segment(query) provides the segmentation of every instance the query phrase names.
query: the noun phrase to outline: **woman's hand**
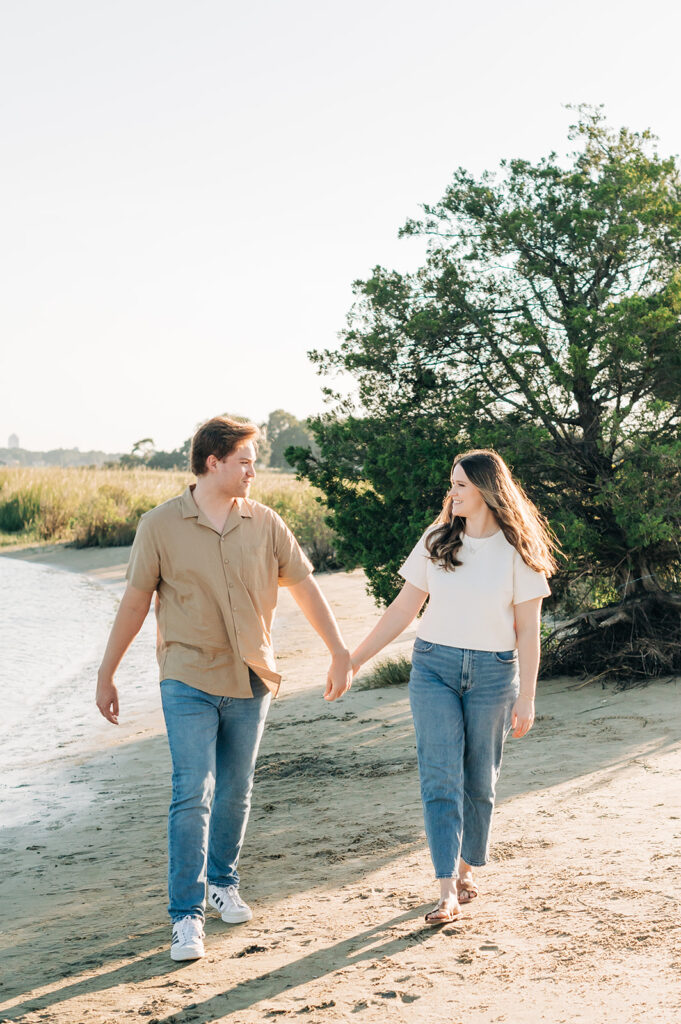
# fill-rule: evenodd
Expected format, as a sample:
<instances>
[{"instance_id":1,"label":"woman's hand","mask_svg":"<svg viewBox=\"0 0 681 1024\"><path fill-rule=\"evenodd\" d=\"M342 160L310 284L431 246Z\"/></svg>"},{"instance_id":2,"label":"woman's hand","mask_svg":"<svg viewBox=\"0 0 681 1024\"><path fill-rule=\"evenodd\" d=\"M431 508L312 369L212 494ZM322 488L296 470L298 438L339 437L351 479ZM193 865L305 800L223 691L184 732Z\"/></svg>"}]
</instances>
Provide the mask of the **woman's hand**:
<instances>
[{"instance_id":1,"label":"woman's hand","mask_svg":"<svg viewBox=\"0 0 681 1024\"><path fill-rule=\"evenodd\" d=\"M512 709L511 720L512 734L514 738L520 738L526 735L530 730L534 722L535 717L534 700L529 697L519 695Z\"/></svg>"}]
</instances>

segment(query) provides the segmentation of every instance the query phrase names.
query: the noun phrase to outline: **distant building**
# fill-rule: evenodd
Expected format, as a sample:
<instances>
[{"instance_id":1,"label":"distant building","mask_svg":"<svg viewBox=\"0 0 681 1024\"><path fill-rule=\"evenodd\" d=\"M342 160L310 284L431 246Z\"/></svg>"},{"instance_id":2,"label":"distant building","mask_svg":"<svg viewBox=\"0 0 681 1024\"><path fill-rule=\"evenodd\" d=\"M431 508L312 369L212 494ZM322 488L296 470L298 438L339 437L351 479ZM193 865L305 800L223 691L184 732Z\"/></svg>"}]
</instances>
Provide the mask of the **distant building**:
<instances>
[{"instance_id":1,"label":"distant building","mask_svg":"<svg viewBox=\"0 0 681 1024\"><path fill-rule=\"evenodd\" d=\"M13 448L19 448L20 446L19 441L19 437L15 434L11 434L8 439L8 448L12 449Z\"/></svg>"}]
</instances>

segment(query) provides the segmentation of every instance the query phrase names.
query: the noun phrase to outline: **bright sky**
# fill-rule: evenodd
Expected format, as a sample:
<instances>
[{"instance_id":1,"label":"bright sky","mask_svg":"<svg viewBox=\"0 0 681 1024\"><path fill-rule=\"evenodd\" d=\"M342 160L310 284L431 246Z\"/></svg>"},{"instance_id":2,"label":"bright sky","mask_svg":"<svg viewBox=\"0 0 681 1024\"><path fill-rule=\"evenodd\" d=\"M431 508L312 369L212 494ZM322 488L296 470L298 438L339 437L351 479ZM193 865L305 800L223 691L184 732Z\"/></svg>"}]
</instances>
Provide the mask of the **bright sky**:
<instances>
[{"instance_id":1,"label":"bright sky","mask_svg":"<svg viewBox=\"0 0 681 1024\"><path fill-rule=\"evenodd\" d=\"M504 158L568 150L566 103L604 103L611 124L654 129L663 153L681 152L679 58L681 8L669 0L488 1L432 0L250 0L2 0L0 7L0 159L1 175L0 448L14 431L25 448L73 447L127 452L137 439L151 435L160 449L177 447L206 417L229 410L262 421L273 408L283 407L301 417L323 408L321 384L306 356L308 349L333 347L352 301L351 284L378 263L406 270L417 265L422 249L419 241L397 241L397 229L425 203L438 200L457 165L478 172Z\"/></svg>"}]
</instances>

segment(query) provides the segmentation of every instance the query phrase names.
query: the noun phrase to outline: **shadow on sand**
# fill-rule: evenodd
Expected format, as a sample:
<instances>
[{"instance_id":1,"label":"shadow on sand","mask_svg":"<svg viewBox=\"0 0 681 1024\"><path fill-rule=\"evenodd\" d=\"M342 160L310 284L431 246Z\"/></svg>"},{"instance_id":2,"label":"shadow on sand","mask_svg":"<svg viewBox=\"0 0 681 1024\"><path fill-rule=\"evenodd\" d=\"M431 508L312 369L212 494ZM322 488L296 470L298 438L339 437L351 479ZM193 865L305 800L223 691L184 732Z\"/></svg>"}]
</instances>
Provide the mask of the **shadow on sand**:
<instances>
[{"instance_id":1,"label":"shadow on sand","mask_svg":"<svg viewBox=\"0 0 681 1024\"><path fill-rule=\"evenodd\" d=\"M43 1014L67 1000L153 979L181 979L184 966L170 962L167 951L169 929L165 915L165 826L170 777L165 736L156 736L129 743L72 769L94 789L95 810L74 817L53 830L4 829L0 838L0 896L5 918L0 1020L13 1021L32 1011ZM356 692L336 706L322 702L317 691L304 691L274 703L259 760L251 822L241 865L245 895L258 904L259 919L266 917L267 907L296 894L339 890L403 856L417 853L426 860L411 721L404 687ZM499 802L522 793L544 791L579 778L588 787L594 772L620 773L635 759L680 744L681 726L672 719L646 717L646 690L617 694L605 689L571 692L563 681L545 684L541 705L542 717L526 741L509 741ZM421 923L409 927L425 910L412 904L408 911L260 975L197 1004L190 997L180 1019L206 1022L363 960L390 956L433 933ZM43 955L37 963L32 947L39 931ZM35 867L27 871L25 850L33 851ZM208 920L208 938L221 924ZM121 901L129 906L129 914L120 914ZM161 1024L177 1017L157 1017Z\"/></svg>"}]
</instances>

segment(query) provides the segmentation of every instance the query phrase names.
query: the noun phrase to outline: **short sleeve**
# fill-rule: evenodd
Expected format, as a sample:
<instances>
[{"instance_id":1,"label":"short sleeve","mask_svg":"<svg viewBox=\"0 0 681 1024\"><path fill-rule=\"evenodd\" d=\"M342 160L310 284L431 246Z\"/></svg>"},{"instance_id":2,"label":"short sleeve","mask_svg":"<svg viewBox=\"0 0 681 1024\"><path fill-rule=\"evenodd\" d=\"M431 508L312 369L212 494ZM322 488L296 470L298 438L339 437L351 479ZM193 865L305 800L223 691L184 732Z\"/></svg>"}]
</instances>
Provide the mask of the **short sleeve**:
<instances>
[{"instance_id":1,"label":"short sleeve","mask_svg":"<svg viewBox=\"0 0 681 1024\"><path fill-rule=\"evenodd\" d=\"M536 571L526 564L517 550L515 550L513 562L514 569L513 578L513 605L540 597L550 596L551 592L544 573Z\"/></svg>"},{"instance_id":2,"label":"short sleeve","mask_svg":"<svg viewBox=\"0 0 681 1024\"><path fill-rule=\"evenodd\" d=\"M408 583L425 592L430 592L427 578L427 570L430 559L425 544L426 533L424 533L400 568L398 572Z\"/></svg>"},{"instance_id":3,"label":"short sleeve","mask_svg":"<svg viewBox=\"0 0 681 1024\"><path fill-rule=\"evenodd\" d=\"M278 564L278 585L282 587L290 587L300 582L313 572L314 567L302 550L295 537L280 517L275 514L274 540L274 549Z\"/></svg>"},{"instance_id":4,"label":"short sleeve","mask_svg":"<svg viewBox=\"0 0 681 1024\"><path fill-rule=\"evenodd\" d=\"M144 515L140 521L135 536L126 572L126 578L131 585L140 590L147 592L152 592L156 590L161 579L160 566L160 558L153 534L153 530Z\"/></svg>"}]
</instances>

